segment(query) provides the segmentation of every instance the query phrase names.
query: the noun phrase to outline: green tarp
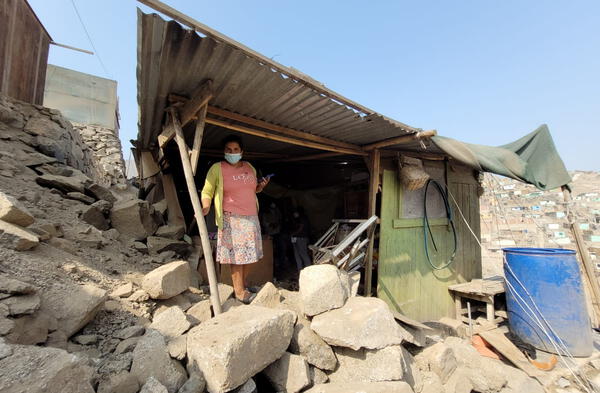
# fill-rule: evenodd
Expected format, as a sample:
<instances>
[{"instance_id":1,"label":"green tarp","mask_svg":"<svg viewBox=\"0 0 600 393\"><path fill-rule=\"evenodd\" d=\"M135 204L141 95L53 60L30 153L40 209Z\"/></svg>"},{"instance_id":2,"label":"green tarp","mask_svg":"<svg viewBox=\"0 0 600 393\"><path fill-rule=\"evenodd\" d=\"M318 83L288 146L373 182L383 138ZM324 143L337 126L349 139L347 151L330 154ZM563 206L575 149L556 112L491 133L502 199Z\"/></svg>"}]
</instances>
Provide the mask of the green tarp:
<instances>
[{"instance_id":1,"label":"green tarp","mask_svg":"<svg viewBox=\"0 0 600 393\"><path fill-rule=\"evenodd\" d=\"M557 151L547 125L544 124L533 132L511 143L496 147L465 143L446 137L436 136L431 139L441 149L455 159L478 170L498 174L535 185L539 190L548 190L567 185L571 180L563 162Z\"/></svg>"}]
</instances>

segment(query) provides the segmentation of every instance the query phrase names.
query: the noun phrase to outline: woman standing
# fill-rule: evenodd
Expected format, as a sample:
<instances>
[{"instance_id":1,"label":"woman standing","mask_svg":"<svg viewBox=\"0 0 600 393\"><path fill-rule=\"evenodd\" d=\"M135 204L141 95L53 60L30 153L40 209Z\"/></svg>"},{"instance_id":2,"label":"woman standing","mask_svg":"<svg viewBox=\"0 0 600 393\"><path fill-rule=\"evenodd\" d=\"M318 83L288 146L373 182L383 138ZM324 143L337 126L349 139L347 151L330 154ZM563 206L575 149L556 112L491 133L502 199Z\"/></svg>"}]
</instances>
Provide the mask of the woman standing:
<instances>
[{"instance_id":1,"label":"woman standing","mask_svg":"<svg viewBox=\"0 0 600 393\"><path fill-rule=\"evenodd\" d=\"M246 304L250 303L254 296L246 288L247 265L256 262L263 257L261 232L258 217L258 201L255 193L261 192L268 183L268 179L257 180L256 171L248 162L241 160L243 152L243 143L240 137L230 135L223 142L224 156L225 160L212 165L208 172L201 194L203 214L207 215L210 209L212 200L214 199L216 222L218 227L217 260L222 264L229 264L231 268L232 280L236 298Z\"/></svg>"}]
</instances>

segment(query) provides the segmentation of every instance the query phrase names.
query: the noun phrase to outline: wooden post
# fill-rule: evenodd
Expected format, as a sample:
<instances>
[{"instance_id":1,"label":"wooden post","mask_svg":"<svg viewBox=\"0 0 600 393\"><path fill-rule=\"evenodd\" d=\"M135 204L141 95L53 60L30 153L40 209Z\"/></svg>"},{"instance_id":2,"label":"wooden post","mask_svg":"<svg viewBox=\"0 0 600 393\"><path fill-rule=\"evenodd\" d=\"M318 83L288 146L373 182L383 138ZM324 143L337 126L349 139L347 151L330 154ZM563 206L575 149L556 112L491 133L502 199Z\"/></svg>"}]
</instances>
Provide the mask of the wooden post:
<instances>
[{"instance_id":1,"label":"wooden post","mask_svg":"<svg viewBox=\"0 0 600 393\"><path fill-rule=\"evenodd\" d=\"M195 133L194 138L192 150L190 153L190 159L193 173L195 176L199 157L200 154L201 144L203 137L205 124L205 120L207 111L207 105L204 105L198 113L198 117L196 121Z\"/></svg>"},{"instance_id":2,"label":"wooden post","mask_svg":"<svg viewBox=\"0 0 600 393\"><path fill-rule=\"evenodd\" d=\"M596 277L594 268L589 254L584 242L581 230L575 221L572 213L568 207L568 204L571 200L571 195L570 191L566 186L562 186L564 200L567 206L567 217L570 227L575 239L580 258L580 267L582 274L582 280L584 285L591 300L593 312L590 316L592 320L594 327L598 327L598 322L600 319L600 286Z\"/></svg>"},{"instance_id":3,"label":"wooden post","mask_svg":"<svg viewBox=\"0 0 600 393\"><path fill-rule=\"evenodd\" d=\"M184 136L178 113L174 109L169 110L171 122L167 127L173 127L175 134L175 139L178 146L183 167L188 190L193 207L196 220L199 230L209 282L211 302L215 316L222 312L213 257L207 229L202 210L200 199L198 195L198 191L195 184L193 172L187 145Z\"/></svg>"},{"instance_id":4,"label":"wooden post","mask_svg":"<svg viewBox=\"0 0 600 393\"><path fill-rule=\"evenodd\" d=\"M375 149L370 152L370 163L369 167L370 171L370 176L368 210L368 216L370 217L376 214L376 200L379 187L380 157L380 149ZM366 262L365 271L365 296L372 296L372 277L373 257L375 234L376 230L374 229L370 237L369 242Z\"/></svg>"}]
</instances>

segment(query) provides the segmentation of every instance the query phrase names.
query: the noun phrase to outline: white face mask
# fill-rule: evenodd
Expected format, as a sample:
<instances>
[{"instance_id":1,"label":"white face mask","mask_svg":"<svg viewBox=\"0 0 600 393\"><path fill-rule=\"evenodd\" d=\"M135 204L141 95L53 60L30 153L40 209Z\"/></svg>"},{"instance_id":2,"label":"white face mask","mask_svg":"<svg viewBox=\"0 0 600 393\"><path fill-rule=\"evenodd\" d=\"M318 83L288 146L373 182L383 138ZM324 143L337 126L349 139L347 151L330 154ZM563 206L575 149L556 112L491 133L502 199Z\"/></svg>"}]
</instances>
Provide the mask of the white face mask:
<instances>
[{"instance_id":1,"label":"white face mask","mask_svg":"<svg viewBox=\"0 0 600 393\"><path fill-rule=\"evenodd\" d=\"M234 165L240 161L242 157L242 154L240 153L224 153L224 157L226 161L233 165Z\"/></svg>"},{"instance_id":2,"label":"white face mask","mask_svg":"<svg viewBox=\"0 0 600 393\"><path fill-rule=\"evenodd\" d=\"M292 215L296 218L300 217L299 216L299 213L295 213Z\"/></svg>"}]
</instances>

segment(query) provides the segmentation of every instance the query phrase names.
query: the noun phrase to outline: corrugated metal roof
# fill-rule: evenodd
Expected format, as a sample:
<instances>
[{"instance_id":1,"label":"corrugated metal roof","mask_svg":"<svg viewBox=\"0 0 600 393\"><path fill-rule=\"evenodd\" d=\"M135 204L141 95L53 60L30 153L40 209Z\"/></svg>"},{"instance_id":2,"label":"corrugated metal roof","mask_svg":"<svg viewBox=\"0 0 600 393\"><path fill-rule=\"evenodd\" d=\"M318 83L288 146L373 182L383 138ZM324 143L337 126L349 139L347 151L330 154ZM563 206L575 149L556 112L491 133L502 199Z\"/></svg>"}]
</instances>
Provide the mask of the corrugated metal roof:
<instances>
[{"instance_id":1,"label":"corrugated metal roof","mask_svg":"<svg viewBox=\"0 0 600 393\"><path fill-rule=\"evenodd\" d=\"M208 79L213 81L213 97L210 104L223 109L274 124L357 145L363 145L414 132L418 130L376 113L361 113L318 91L305 84L293 79L249 56L239 49L184 28L176 21L166 21L156 14L145 14L138 9L138 102L140 109L138 143L138 148L151 150L161 129L169 93L190 97L201 82ZM268 148L288 154L315 150L262 139L261 152ZM207 127L203 146L214 147L222 134L214 127ZM417 142L402 148L420 149Z\"/></svg>"}]
</instances>

